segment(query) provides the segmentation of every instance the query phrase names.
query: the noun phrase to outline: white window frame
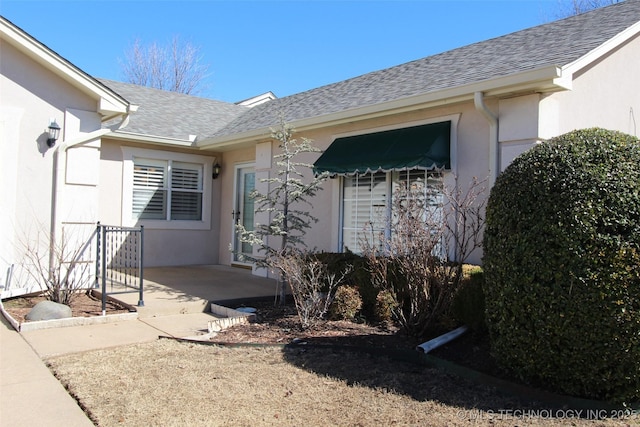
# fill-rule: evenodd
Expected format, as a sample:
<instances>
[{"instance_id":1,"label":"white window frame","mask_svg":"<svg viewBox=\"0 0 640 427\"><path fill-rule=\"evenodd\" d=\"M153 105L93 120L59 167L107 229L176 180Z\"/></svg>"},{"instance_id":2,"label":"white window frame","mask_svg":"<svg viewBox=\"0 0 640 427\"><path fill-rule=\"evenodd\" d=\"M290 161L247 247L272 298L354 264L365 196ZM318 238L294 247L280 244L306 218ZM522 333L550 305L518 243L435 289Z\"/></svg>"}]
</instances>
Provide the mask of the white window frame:
<instances>
[{"instance_id":1,"label":"white window frame","mask_svg":"<svg viewBox=\"0 0 640 427\"><path fill-rule=\"evenodd\" d=\"M389 234L391 231L391 225L389 222L392 216L392 211L394 190L408 173L424 173L426 177L431 174L439 175L440 185L445 185L447 171L436 172L438 171L410 170L408 171L394 171L384 173L385 179L384 183L385 195L385 206L370 206L368 210L374 215L381 215L381 218L370 217L371 220L379 224L386 222L383 229L377 226L376 228L384 232L385 238L390 238ZM355 253L361 253L360 245L356 241L353 247L354 242L349 242L345 248L345 240L344 236L345 230L345 180L351 178L370 180L372 176L377 174L381 175L381 172L361 174L355 177L341 177L340 184L341 188L340 213L339 244L340 252L346 251L346 248ZM433 178L426 178L427 182ZM348 228L356 229L353 226ZM362 201L366 204L366 199ZM361 228L359 224L357 228Z\"/></svg>"},{"instance_id":2,"label":"white window frame","mask_svg":"<svg viewBox=\"0 0 640 427\"><path fill-rule=\"evenodd\" d=\"M207 230L211 228L211 202L212 184L211 180L213 164L217 160L213 157L198 155L127 147L123 147L123 172L122 195L122 214L121 219L123 226L136 226L143 225L148 228L155 229ZM134 164L137 159L171 163L172 162L194 164L202 167L202 212L200 220L136 219L133 215L133 194ZM166 203L170 203L169 196Z\"/></svg>"}]
</instances>

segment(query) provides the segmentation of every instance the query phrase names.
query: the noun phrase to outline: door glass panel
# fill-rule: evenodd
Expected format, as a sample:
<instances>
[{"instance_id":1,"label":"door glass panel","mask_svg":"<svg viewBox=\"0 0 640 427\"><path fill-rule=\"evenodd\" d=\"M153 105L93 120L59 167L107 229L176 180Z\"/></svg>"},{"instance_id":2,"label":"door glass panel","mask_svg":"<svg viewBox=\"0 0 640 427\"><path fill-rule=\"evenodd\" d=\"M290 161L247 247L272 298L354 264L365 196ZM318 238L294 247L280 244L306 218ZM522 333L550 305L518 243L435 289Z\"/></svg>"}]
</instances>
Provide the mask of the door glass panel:
<instances>
[{"instance_id":1,"label":"door glass panel","mask_svg":"<svg viewBox=\"0 0 640 427\"><path fill-rule=\"evenodd\" d=\"M248 172L244 174L244 180L242 200L241 219L243 225L245 229L250 231L254 229L254 200L251 196L252 191L255 189L255 172ZM252 254L252 246L248 243L242 243L242 247L241 250L243 254Z\"/></svg>"},{"instance_id":2,"label":"door glass panel","mask_svg":"<svg viewBox=\"0 0 640 427\"><path fill-rule=\"evenodd\" d=\"M245 262L241 254L252 255L253 249L251 244L240 242L235 228L236 224L242 225L248 232L254 230L255 202L251 195L255 188L255 173L252 167L237 168L236 181L236 189L234 209L233 213L234 221L234 261Z\"/></svg>"}]
</instances>

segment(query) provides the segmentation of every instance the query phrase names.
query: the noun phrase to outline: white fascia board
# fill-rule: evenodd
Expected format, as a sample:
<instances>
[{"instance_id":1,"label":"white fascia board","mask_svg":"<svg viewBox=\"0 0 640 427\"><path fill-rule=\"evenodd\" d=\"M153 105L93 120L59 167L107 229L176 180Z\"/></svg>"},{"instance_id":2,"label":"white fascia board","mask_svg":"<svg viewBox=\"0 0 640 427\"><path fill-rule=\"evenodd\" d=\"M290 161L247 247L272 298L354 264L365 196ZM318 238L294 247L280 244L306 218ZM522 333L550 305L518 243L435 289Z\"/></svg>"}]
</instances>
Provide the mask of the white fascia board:
<instances>
[{"instance_id":1,"label":"white fascia board","mask_svg":"<svg viewBox=\"0 0 640 427\"><path fill-rule=\"evenodd\" d=\"M83 92L97 99L97 111L108 118L112 118L116 115L128 113L129 104L126 100L102 85L93 78L53 51L5 19L0 19L0 33L7 42L15 46L26 55L50 70Z\"/></svg>"},{"instance_id":2,"label":"white fascia board","mask_svg":"<svg viewBox=\"0 0 640 427\"><path fill-rule=\"evenodd\" d=\"M563 76L560 67L553 65L519 73L468 84L372 105L314 117L296 120L289 123L298 131L302 131L359 120L363 120L413 111L417 109L431 108L473 100L475 92L482 92L488 97L492 97L526 91L554 91L568 89L556 81ZM200 140L197 145L201 149L222 149L266 138L270 135L270 127L265 127L237 134Z\"/></svg>"},{"instance_id":3,"label":"white fascia board","mask_svg":"<svg viewBox=\"0 0 640 427\"><path fill-rule=\"evenodd\" d=\"M123 141L134 141L148 144L168 146L183 147L196 147L193 141L181 139L134 133L119 130L110 133L107 135L109 138Z\"/></svg>"},{"instance_id":4,"label":"white fascia board","mask_svg":"<svg viewBox=\"0 0 640 427\"><path fill-rule=\"evenodd\" d=\"M562 67L562 81L571 86L573 78L573 74L577 72L591 64L634 37L640 34L640 22L638 22L618 34L576 60Z\"/></svg>"}]
</instances>

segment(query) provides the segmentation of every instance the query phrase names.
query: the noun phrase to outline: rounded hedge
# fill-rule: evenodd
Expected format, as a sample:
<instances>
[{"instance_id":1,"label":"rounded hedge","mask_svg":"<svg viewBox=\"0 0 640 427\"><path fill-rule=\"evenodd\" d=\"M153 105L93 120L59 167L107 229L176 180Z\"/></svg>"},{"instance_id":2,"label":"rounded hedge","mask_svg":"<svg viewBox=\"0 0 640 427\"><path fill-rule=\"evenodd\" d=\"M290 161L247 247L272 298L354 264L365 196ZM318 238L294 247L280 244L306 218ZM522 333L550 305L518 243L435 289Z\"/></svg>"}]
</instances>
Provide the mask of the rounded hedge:
<instances>
[{"instance_id":1,"label":"rounded hedge","mask_svg":"<svg viewBox=\"0 0 640 427\"><path fill-rule=\"evenodd\" d=\"M640 141L633 136L601 129L587 129L568 133L540 144L517 158L497 179L488 200L484 246L486 320L490 335L492 351L498 363L525 382L570 395L616 402L640 402Z\"/></svg>"}]
</instances>

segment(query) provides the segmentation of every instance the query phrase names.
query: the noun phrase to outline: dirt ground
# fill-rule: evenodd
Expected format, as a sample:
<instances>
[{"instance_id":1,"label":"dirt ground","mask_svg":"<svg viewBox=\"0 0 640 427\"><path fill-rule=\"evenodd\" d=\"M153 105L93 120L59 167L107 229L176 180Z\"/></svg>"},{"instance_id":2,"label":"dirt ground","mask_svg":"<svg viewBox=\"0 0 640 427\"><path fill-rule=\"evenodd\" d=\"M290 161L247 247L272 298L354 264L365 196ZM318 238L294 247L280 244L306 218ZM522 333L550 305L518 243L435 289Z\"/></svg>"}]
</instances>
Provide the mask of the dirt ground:
<instances>
[{"instance_id":1,"label":"dirt ground","mask_svg":"<svg viewBox=\"0 0 640 427\"><path fill-rule=\"evenodd\" d=\"M95 295L90 292L79 292L73 299L70 305L73 317L85 317L100 316L102 313L102 303L100 297ZM3 301L3 305L6 312L10 314L13 319L21 323L28 322L25 317L29 312L37 303L45 300L45 297L40 295L31 295L11 298ZM106 314L116 314L129 312L128 308L112 300L107 300L106 305Z\"/></svg>"}]
</instances>

